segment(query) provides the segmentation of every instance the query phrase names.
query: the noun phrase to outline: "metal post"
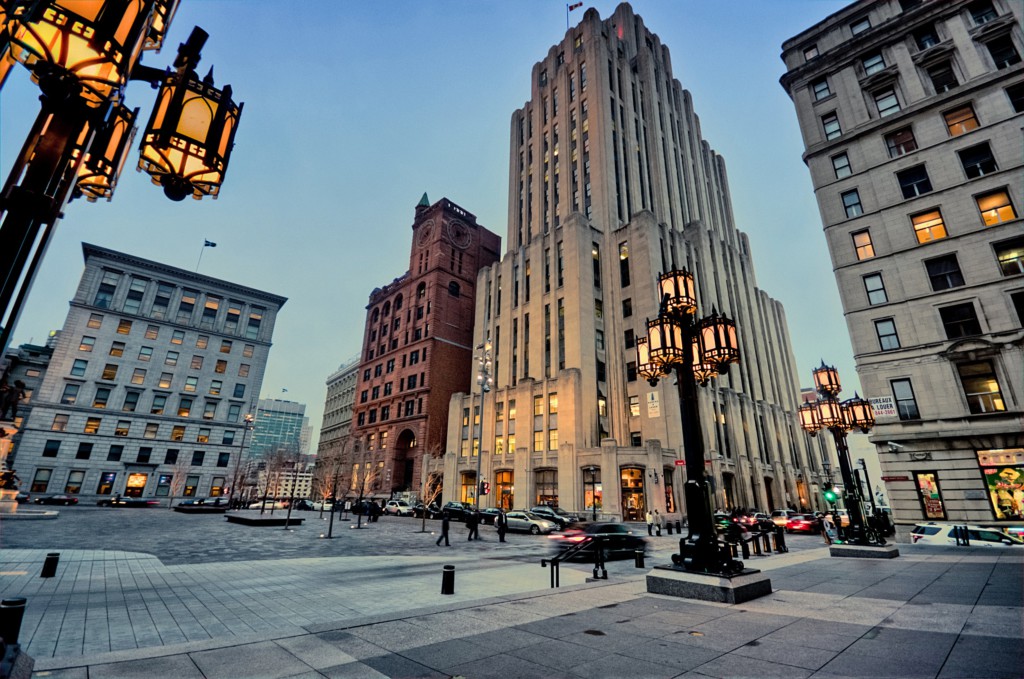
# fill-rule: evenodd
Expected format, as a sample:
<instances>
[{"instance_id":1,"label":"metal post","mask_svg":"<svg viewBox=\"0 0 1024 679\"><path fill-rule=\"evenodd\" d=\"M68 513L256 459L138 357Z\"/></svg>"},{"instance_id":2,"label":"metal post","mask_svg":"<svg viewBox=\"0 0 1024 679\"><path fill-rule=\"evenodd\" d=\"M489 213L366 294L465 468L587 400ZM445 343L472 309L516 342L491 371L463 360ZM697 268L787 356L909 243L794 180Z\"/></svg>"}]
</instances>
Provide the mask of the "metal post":
<instances>
[{"instance_id":1,"label":"metal post","mask_svg":"<svg viewBox=\"0 0 1024 679\"><path fill-rule=\"evenodd\" d=\"M866 540L866 533L861 509L860 496L854 481L850 463L846 432L841 427L833 427L831 430L835 441L842 479L844 484L844 497L846 508L850 514L849 536L851 542L860 543Z\"/></svg>"},{"instance_id":2,"label":"metal post","mask_svg":"<svg viewBox=\"0 0 1024 679\"><path fill-rule=\"evenodd\" d=\"M455 565L443 565L441 595L454 595L455 573Z\"/></svg>"},{"instance_id":3,"label":"metal post","mask_svg":"<svg viewBox=\"0 0 1024 679\"><path fill-rule=\"evenodd\" d=\"M22 622L27 599L19 597L17 598L3 599L0 603L0 638L9 647L18 644ZM0 661L4 660L0 656Z\"/></svg>"}]
</instances>

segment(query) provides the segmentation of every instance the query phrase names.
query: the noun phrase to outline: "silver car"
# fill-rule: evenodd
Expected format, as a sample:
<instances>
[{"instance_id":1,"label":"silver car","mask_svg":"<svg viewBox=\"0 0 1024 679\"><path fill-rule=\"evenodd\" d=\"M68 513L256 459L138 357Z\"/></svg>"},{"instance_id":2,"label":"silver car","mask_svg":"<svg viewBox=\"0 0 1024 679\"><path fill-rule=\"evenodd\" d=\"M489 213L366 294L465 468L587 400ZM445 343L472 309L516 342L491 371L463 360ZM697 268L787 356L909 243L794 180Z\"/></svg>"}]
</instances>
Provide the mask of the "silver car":
<instances>
[{"instance_id":1,"label":"silver car","mask_svg":"<svg viewBox=\"0 0 1024 679\"><path fill-rule=\"evenodd\" d=\"M515 531L529 532L535 535L544 534L548 534L558 529L557 524L538 515L525 511L518 510L506 512L508 530Z\"/></svg>"}]
</instances>

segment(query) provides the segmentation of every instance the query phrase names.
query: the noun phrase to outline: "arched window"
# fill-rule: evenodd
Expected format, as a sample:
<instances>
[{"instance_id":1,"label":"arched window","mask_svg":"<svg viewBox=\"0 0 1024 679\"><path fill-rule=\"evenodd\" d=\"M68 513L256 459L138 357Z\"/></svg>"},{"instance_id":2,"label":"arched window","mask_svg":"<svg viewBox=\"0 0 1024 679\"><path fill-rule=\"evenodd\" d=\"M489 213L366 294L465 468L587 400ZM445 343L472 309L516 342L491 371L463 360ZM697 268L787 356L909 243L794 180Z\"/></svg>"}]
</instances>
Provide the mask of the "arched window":
<instances>
[{"instance_id":1,"label":"arched window","mask_svg":"<svg viewBox=\"0 0 1024 679\"><path fill-rule=\"evenodd\" d=\"M379 319L379 310L376 308L374 308L371 313L371 322L373 323L377 323Z\"/></svg>"},{"instance_id":2,"label":"arched window","mask_svg":"<svg viewBox=\"0 0 1024 679\"><path fill-rule=\"evenodd\" d=\"M402 307L403 299L402 295L398 295L394 302L394 308L395 312L399 311Z\"/></svg>"},{"instance_id":3,"label":"arched window","mask_svg":"<svg viewBox=\"0 0 1024 679\"><path fill-rule=\"evenodd\" d=\"M450 295L455 297L459 297L460 293L460 288L459 284L455 281L451 281L448 286L448 291Z\"/></svg>"},{"instance_id":4,"label":"arched window","mask_svg":"<svg viewBox=\"0 0 1024 679\"><path fill-rule=\"evenodd\" d=\"M416 296L417 300L421 299L425 297L426 286L425 282L421 282L416 289Z\"/></svg>"},{"instance_id":5,"label":"arched window","mask_svg":"<svg viewBox=\"0 0 1024 679\"><path fill-rule=\"evenodd\" d=\"M384 303L382 310L382 316L386 317L390 314L391 308L391 303L392 302L388 301Z\"/></svg>"}]
</instances>

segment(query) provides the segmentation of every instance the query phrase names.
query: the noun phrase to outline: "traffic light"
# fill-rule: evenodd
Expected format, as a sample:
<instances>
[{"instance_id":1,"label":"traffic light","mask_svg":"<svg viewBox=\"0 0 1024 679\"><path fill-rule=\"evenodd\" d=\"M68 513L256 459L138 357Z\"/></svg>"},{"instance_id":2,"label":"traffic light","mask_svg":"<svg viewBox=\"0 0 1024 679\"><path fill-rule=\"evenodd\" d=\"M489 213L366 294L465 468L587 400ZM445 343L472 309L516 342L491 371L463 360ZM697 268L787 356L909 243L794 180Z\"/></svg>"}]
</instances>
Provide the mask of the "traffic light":
<instances>
[{"instance_id":1,"label":"traffic light","mask_svg":"<svg viewBox=\"0 0 1024 679\"><path fill-rule=\"evenodd\" d=\"M486 481L480 481L480 495L488 495L490 491L490 483Z\"/></svg>"},{"instance_id":2,"label":"traffic light","mask_svg":"<svg viewBox=\"0 0 1024 679\"><path fill-rule=\"evenodd\" d=\"M825 500L831 504L836 504L838 497L838 495L831 482L826 482L824 488L824 496Z\"/></svg>"}]
</instances>

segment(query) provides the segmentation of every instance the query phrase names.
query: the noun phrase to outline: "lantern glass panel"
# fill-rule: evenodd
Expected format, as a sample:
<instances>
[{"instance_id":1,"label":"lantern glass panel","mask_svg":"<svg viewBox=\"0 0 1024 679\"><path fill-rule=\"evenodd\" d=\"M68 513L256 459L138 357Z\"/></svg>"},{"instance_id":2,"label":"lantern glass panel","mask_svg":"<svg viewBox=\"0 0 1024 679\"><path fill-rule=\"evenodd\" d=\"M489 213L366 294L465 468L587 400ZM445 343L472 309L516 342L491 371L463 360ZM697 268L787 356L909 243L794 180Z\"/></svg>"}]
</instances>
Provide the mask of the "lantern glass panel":
<instances>
[{"instance_id":1,"label":"lantern glass panel","mask_svg":"<svg viewBox=\"0 0 1024 679\"><path fill-rule=\"evenodd\" d=\"M687 270L677 270L662 274L659 278L659 286L662 300L666 300L667 309L674 312L694 313L696 309L694 278Z\"/></svg>"},{"instance_id":2,"label":"lantern glass panel","mask_svg":"<svg viewBox=\"0 0 1024 679\"><path fill-rule=\"evenodd\" d=\"M845 423L842 406L839 402L833 399L826 399L818 401L818 409L820 420L822 427L829 428L843 427Z\"/></svg>"},{"instance_id":3,"label":"lantern glass panel","mask_svg":"<svg viewBox=\"0 0 1024 679\"><path fill-rule=\"evenodd\" d=\"M217 102L197 94L190 94L185 97L176 129L177 133L202 143L206 141L218 106Z\"/></svg>"},{"instance_id":4,"label":"lantern glass panel","mask_svg":"<svg viewBox=\"0 0 1024 679\"><path fill-rule=\"evenodd\" d=\"M832 396L837 395L841 389L838 371L833 367L823 365L819 368L814 370L813 373L816 389L820 393L826 394Z\"/></svg>"},{"instance_id":5,"label":"lantern glass panel","mask_svg":"<svg viewBox=\"0 0 1024 679\"><path fill-rule=\"evenodd\" d=\"M818 416L817 407L815 403L806 403L799 406L798 411L801 427L806 431L812 433L818 431L821 426Z\"/></svg>"}]
</instances>

